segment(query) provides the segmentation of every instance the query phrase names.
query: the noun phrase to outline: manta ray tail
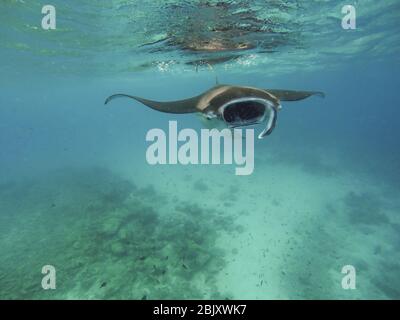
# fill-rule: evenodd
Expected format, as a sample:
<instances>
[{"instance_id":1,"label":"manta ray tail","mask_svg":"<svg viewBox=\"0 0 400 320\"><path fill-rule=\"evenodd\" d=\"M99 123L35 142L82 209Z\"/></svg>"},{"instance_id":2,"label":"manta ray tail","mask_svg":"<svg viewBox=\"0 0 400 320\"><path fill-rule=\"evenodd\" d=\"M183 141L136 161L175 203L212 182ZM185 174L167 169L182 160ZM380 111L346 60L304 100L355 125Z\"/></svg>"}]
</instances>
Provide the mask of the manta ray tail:
<instances>
[{"instance_id":1,"label":"manta ray tail","mask_svg":"<svg viewBox=\"0 0 400 320\"><path fill-rule=\"evenodd\" d=\"M324 98L325 96L326 95L322 92L314 91L295 91L291 90L273 89L266 89L266 91L277 97L279 100L284 101L297 101L302 100L314 95Z\"/></svg>"},{"instance_id":2,"label":"manta ray tail","mask_svg":"<svg viewBox=\"0 0 400 320\"><path fill-rule=\"evenodd\" d=\"M107 104L112 100L119 98L128 98L133 99L153 109L161 112L178 114L189 113L193 113L198 111L196 108L197 104L201 97L199 96L187 99L175 101L164 102L154 101L138 97L125 94L115 94L110 96L106 99L105 104Z\"/></svg>"}]
</instances>

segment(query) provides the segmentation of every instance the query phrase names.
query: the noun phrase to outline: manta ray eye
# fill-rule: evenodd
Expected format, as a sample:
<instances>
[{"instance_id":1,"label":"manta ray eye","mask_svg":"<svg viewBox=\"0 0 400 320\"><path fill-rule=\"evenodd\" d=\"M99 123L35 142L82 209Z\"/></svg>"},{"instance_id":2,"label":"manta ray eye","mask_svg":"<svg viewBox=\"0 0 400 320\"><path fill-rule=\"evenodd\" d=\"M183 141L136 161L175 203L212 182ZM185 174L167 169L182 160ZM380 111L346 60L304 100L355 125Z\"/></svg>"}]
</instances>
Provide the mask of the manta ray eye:
<instances>
[{"instance_id":1,"label":"manta ray eye","mask_svg":"<svg viewBox=\"0 0 400 320\"><path fill-rule=\"evenodd\" d=\"M262 120L265 114L266 109L265 105L257 101L248 100L244 101L236 102L230 104L226 106L223 112L223 117L226 123L233 125L247 125L251 124L256 123Z\"/></svg>"}]
</instances>

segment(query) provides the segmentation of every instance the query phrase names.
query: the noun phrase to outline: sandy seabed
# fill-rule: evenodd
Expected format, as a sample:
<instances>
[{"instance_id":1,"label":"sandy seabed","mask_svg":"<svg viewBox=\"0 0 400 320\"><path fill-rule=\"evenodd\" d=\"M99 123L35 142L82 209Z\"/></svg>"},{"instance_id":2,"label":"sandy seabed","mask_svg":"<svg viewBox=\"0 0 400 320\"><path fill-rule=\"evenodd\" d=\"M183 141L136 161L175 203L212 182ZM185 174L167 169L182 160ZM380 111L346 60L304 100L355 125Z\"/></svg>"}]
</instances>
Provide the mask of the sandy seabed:
<instances>
[{"instance_id":1,"label":"sandy seabed","mask_svg":"<svg viewBox=\"0 0 400 320\"><path fill-rule=\"evenodd\" d=\"M387 184L374 182L375 177L344 170L339 158L291 158L275 156L256 157L256 172L248 177L235 176L233 167L226 166L144 166L122 173L106 167L78 167L62 168L37 177L0 184L0 299L320 299L387 299L400 298L399 255L397 248L400 244L399 199ZM41 269L43 265L53 265L57 271L57 290L43 290ZM343 275L341 271L344 265L352 265L357 269L356 290L344 290L341 285Z\"/></svg>"}]
</instances>

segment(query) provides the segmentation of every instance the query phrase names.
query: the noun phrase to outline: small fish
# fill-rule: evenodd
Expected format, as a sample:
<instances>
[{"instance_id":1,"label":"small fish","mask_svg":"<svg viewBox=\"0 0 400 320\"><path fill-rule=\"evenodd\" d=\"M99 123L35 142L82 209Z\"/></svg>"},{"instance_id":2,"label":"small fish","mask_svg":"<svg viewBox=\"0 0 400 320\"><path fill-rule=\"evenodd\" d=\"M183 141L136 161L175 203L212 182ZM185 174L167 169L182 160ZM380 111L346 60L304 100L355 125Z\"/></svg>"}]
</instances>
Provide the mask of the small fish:
<instances>
[{"instance_id":1,"label":"small fish","mask_svg":"<svg viewBox=\"0 0 400 320\"><path fill-rule=\"evenodd\" d=\"M183 262L182 266L184 269L188 269L188 268Z\"/></svg>"},{"instance_id":2,"label":"small fish","mask_svg":"<svg viewBox=\"0 0 400 320\"><path fill-rule=\"evenodd\" d=\"M100 287L101 288L105 287L107 284L107 282L103 282Z\"/></svg>"}]
</instances>

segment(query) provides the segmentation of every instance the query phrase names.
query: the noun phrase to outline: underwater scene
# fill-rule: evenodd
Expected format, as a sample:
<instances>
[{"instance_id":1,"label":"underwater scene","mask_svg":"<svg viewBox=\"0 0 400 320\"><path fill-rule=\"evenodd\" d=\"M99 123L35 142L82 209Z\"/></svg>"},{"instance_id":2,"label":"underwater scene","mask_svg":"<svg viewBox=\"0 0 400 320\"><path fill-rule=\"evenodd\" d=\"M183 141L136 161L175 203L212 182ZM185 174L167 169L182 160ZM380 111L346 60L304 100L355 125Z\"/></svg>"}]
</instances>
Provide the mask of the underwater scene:
<instances>
[{"instance_id":1,"label":"underwater scene","mask_svg":"<svg viewBox=\"0 0 400 320\"><path fill-rule=\"evenodd\" d=\"M98 0L44 1L1 0L0 11L0 299L126 299L143 300L174 299L400 299L400 1L254 0ZM211 135L223 132L219 139Z\"/></svg>"}]
</instances>

